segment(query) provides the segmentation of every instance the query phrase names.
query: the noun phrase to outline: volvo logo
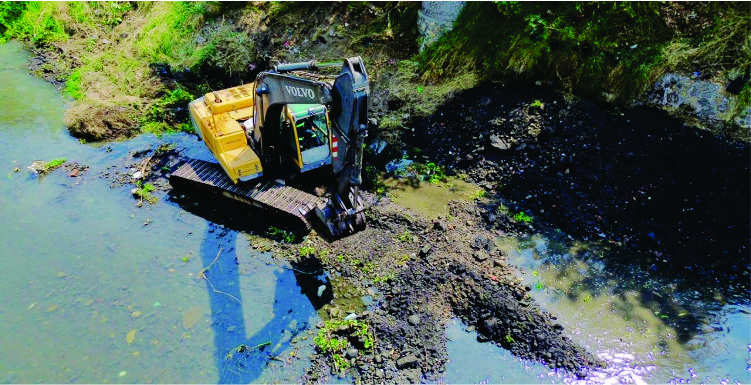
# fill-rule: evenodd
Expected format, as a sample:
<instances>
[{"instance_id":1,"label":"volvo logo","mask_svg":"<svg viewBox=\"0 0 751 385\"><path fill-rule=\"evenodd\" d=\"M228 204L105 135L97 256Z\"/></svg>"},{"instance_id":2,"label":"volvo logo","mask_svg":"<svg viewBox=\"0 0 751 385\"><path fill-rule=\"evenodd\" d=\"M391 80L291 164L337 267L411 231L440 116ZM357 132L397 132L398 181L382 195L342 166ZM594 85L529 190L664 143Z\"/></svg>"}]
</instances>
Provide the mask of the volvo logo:
<instances>
[{"instance_id":1,"label":"volvo logo","mask_svg":"<svg viewBox=\"0 0 751 385\"><path fill-rule=\"evenodd\" d=\"M314 93L312 89L310 89L299 87L289 86L285 85L284 87L287 93L293 96L299 97L303 97L311 99L314 99L315 97Z\"/></svg>"}]
</instances>

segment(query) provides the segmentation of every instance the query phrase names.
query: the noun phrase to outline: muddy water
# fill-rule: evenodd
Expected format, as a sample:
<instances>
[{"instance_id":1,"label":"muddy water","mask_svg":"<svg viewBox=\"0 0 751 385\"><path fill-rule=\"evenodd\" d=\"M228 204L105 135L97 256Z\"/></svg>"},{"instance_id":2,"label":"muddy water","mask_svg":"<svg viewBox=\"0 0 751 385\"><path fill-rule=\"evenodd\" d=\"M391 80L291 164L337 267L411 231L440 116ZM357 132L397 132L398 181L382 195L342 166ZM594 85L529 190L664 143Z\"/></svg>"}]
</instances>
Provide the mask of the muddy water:
<instances>
[{"instance_id":1,"label":"muddy water","mask_svg":"<svg viewBox=\"0 0 751 385\"><path fill-rule=\"evenodd\" d=\"M111 188L108 180L99 174L111 166L117 166L133 151L155 149L161 142L170 142L191 156L203 158L206 151L189 135L160 138L150 136L99 146L82 144L67 134L62 121L66 101L54 87L27 74L25 53L18 44L0 45L0 98L4 102L0 112L0 225L0 262L5 273L0 282L0 383L128 383L295 382L307 367L313 347L308 332L319 319L310 301L302 293L291 268L273 262L270 255L251 251L245 233L192 214L174 200L161 195L157 205L138 208L129 192L133 185ZM91 167L76 178L60 169L40 178L25 169L35 160L48 160L61 157Z\"/></svg>"},{"instance_id":2,"label":"muddy water","mask_svg":"<svg viewBox=\"0 0 751 385\"><path fill-rule=\"evenodd\" d=\"M525 238L507 236L496 239L496 247L506 255L510 263L518 267L524 283L532 289L531 294L542 307L557 317L569 337L608 363L608 368L595 372L585 381L578 381L565 373L559 373L535 362L521 361L497 346L477 343L476 332L465 332L466 327L456 320L447 328L448 350L451 358L444 380L449 383L701 383L751 383L751 306L748 293L738 281L736 288L731 278L712 288L658 276L647 268L613 261L629 261L629 252L606 245L576 243L556 232L550 238L540 234ZM408 207L428 215L436 215L420 207L444 208L448 194L422 193L425 188L437 189L425 183L415 188L403 188L392 194L397 202L407 205L414 201L419 202ZM454 199L468 199L465 195L450 196Z\"/></svg>"},{"instance_id":3,"label":"muddy water","mask_svg":"<svg viewBox=\"0 0 751 385\"><path fill-rule=\"evenodd\" d=\"M606 383L616 382L635 383L751 383L751 307L748 294L739 283L735 288L733 281L720 282L713 288L661 277L627 262L612 262L617 252L619 261L628 261L628 256L618 249L603 245L569 244L550 239L538 234L527 239L499 238L498 246L508 255L511 263L520 267L524 281L532 290L532 295L546 309L556 315L571 337L609 363L610 367L594 374L587 382Z\"/></svg>"}]
</instances>

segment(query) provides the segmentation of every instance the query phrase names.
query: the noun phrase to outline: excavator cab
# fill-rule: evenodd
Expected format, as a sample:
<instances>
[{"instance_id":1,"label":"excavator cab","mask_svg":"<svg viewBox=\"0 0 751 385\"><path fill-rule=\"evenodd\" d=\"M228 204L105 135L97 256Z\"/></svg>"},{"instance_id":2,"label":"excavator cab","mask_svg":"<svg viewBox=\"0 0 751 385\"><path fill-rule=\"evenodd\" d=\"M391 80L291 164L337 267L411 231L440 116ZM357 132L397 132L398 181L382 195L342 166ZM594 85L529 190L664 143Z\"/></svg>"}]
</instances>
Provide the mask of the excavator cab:
<instances>
[{"instance_id":1,"label":"excavator cab","mask_svg":"<svg viewBox=\"0 0 751 385\"><path fill-rule=\"evenodd\" d=\"M316 104L291 104L286 106L286 115L285 130L287 138L288 152L292 157L300 172L304 172L322 167L331 164L330 133L327 106Z\"/></svg>"}]
</instances>

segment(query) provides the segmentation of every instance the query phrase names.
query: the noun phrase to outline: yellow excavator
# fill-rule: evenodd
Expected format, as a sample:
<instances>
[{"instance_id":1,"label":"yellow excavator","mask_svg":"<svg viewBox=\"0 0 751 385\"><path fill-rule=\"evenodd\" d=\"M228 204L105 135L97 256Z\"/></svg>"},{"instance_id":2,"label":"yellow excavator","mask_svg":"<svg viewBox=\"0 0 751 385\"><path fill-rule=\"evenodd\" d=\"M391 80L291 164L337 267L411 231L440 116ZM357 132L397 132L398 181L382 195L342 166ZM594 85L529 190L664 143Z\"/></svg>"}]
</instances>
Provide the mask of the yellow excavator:
<instances>
[{"instance_id":1,"label":"yellow excavator","mask_svg":"<svg viewBox=\"0 0 751 385\"><path fill-rule=\"evenodd\" d=\"M170 176L172 186L189 184L217 191L228 197L261 207L293 215L310 227L310 218L314 211L328 230L330 236L336 237L357 231L365 226L364 208L359 193L364 142L367 132L367 105L370 85L361 57L351 57L340 63L320 63L313 61L277 65L270 70L259 73L254 83L211 92L189 104L190 117L197 133L219 163L189 160ZM327 200L286 185L295 175L329 166L331 174ZM338 75L323 75L321 69L341 65Z\"/></svg>"}]
</instances>

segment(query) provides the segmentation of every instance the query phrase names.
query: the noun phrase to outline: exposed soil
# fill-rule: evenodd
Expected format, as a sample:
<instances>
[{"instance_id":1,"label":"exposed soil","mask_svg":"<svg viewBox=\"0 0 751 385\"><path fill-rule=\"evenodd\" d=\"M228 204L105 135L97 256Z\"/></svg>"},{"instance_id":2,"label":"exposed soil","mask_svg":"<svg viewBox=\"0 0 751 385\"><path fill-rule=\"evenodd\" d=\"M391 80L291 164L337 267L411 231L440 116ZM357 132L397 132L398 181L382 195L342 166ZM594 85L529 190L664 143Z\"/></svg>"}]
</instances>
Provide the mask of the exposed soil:
<instances>
[{"instance_id":1,"label":"exposed soil","mask_svg":"<svg viewBox=\"0 0 751 385\"><path fill-rule=\"evenodd\" d=\"M563 368L583 377L589 369L602 364L563 335L563 327L555 322L555 317L541 310L526 293L531 289L520 284L504 255L495 248L494 241L500 232L485 229L481 212L473 202L453 201L450 206L450 219L428 220L385 198L377 198L366 192L369 228L330 244L317 237L310 237L303 245L314 248L327 267L352 285L365 288L375 299L374 306L356 315L374 328L377 343L373 350L363 350L352 361L360 379L367 383L379 382L414 383L422 381L435 382L441 378L447 362L445 327L452 318L460 318L469 328L478 330L481 341L491 341L509 350L519 357L538 360L554 368ZM332 371L324 357L303 377L303 382L325 382ZM329 317L340 318L348 314L334 299L333 306L323 307Z\"/></svg>"}]
</instances>

